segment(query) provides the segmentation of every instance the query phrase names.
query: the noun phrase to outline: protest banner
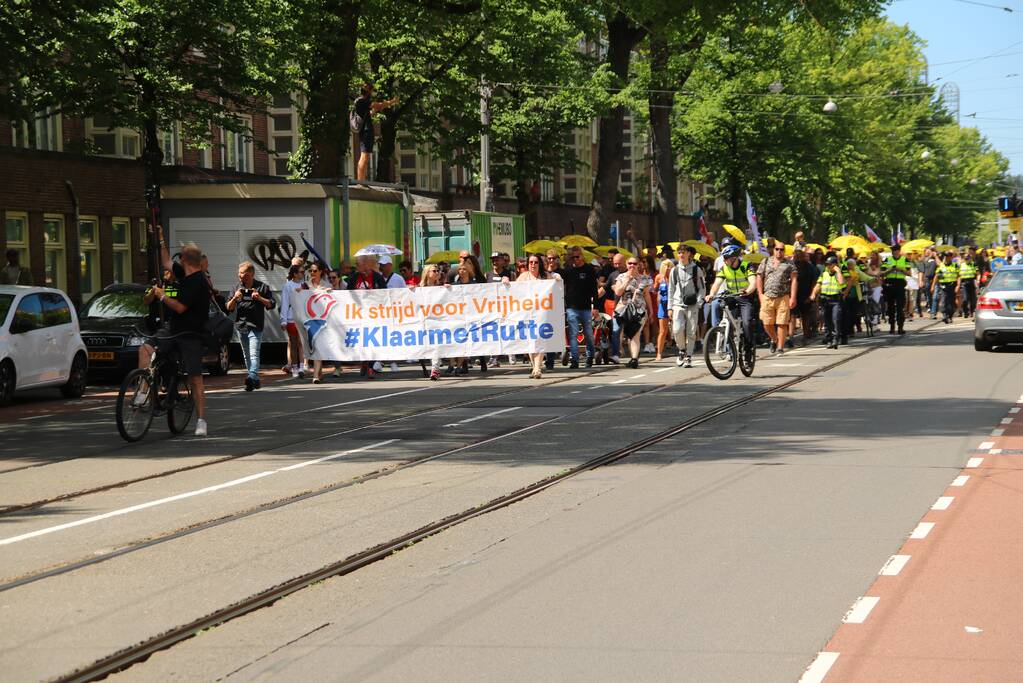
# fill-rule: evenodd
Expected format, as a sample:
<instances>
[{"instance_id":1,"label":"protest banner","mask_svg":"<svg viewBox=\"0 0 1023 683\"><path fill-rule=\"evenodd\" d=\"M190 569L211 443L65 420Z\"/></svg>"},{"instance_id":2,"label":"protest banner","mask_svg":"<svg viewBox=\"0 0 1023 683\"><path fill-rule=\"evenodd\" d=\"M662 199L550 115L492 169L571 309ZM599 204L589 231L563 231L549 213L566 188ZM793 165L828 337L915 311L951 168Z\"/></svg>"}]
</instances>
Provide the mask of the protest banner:
<instances>
[{"instance_id":1,"label":"protest banner","mask_svg":"<svg viewBox=\"0 0 1023 683\"><path fill-rule=\"evenodd\" d=\"M563 283L559 280L541 280L516 283L498 283L394 289L341 291L297 290L292 293L292 306L308 357L321 360L354 361L392 360L487 356L561 351L565 348Z\"/></svg>"}]
</instances>

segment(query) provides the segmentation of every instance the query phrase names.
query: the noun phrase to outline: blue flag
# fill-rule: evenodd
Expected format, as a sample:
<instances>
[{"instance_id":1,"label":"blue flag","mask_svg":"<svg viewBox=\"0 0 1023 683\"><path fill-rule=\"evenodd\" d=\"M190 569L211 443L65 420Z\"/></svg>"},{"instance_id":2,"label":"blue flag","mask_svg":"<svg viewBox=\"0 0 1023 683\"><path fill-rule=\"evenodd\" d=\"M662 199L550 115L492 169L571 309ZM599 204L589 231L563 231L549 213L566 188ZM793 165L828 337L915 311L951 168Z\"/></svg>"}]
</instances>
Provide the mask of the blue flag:
<instances>
[{"instance_id":1,"label":"blue flag","mask_svg":"<svg viewBox=\"0 0 1023 683\"><path fill-rule=\"evenodd\" d=\"M328 270L332 270L332 269L328 261L321 256L313 246L313 245L308 242L304 236L304 234L300 234L302 241L309 252L314 256L316 260L322 262L326 265Z\"/></svg>"}]
</instances>

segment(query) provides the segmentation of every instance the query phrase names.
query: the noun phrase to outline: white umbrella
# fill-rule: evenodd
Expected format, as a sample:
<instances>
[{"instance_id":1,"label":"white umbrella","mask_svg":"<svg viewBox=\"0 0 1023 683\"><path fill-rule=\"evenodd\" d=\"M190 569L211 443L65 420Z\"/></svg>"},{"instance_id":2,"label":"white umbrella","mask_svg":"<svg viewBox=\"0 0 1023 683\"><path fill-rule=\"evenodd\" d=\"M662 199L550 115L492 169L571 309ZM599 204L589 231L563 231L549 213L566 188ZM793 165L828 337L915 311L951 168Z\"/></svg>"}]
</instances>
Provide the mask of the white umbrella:
<instances>
[{"instance_id":1,"label":"white umbrella","mask_svg":"<svg viewBox=\"0 0 1023 683\"><path fill-rule=\"evenodd\" d=\"M373 256L392 255L398 255L403 253L402 251L394 246L385 244L372 244L364 247L356 252L355 256L365 256L369 255Z\"/></svg>"}]
</instances>

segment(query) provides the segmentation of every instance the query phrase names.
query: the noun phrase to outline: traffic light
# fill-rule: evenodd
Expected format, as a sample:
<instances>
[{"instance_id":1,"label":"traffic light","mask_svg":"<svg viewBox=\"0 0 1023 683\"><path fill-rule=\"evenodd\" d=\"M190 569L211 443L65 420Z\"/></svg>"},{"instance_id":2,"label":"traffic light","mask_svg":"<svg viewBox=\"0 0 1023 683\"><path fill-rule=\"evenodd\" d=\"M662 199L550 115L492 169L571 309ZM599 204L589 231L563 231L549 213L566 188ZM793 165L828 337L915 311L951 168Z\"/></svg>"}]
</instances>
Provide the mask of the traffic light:
<instances>
[{"instance_id":1,"label":"traffic light","mask_svg":"<svg viewBox=\"0 0 1023 683\"><path fill-rule=\"evenodd\" d=\"M1023 206L1021 206L1016 193L1009 197L1003 196L998 199L998 210L1001 218L1009 218L1021 216L1021 210L1023 210Z\"/></svg>"}]
</instances>

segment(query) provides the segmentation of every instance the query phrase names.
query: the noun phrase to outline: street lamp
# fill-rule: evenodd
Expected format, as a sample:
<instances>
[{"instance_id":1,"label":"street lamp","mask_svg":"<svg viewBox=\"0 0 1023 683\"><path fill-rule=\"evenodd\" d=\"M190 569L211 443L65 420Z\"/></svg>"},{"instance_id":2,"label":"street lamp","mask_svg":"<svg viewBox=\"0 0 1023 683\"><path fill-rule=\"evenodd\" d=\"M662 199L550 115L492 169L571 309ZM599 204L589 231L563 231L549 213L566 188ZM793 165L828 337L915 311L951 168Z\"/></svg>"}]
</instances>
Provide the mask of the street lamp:
<instances>
[{"instance_id":1,"label":"street lamp","mask_svg":"<svg viewBox=\"0 0 1023 683\"><path fill-rule=\"evenodd\" d=\"M768 86L768 90L773 94L779 94L783 91L784 87L781 82L776 80Z\"/></svg>"},{"instance_id":2,"label":"street lamp","mask_svg":"<svg viewBox=\"0 0 1023 683\"><path fill-rule=\"evenodd\" d=\"M822 108L825 113L834 113L838 108L836 103L829 97L829 99Z\"/></svg>"},{"instance_id":3,"label":"street lamp","mask_svg":"<svg viewBox=\"0 0 1023 683\"><path fill-rule=\"evenodd\" d=\"M921 154L920 157L921 160L926 160L930 158L931 154L929 151L925 149Z\"/></svg>"}]
</instances>

